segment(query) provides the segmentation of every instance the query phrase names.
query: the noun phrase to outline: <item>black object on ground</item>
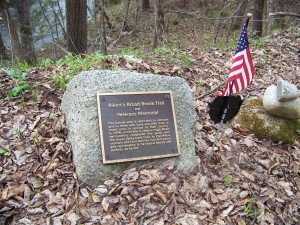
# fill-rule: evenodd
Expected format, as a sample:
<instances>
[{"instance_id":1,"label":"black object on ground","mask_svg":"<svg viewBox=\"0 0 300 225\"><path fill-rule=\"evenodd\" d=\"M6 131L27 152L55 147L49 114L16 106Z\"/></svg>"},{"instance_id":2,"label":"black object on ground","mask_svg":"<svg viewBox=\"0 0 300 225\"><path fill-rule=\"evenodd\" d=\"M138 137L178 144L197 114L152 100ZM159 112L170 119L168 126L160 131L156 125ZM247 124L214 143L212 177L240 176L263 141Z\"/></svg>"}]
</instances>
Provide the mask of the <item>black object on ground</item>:
<instances>
[{"instance_id":1,"label":"black object on ground","mask_svg":"<svg viewBox=\"0 0 300 225\"><path fill-rule=\"evenodd\" d=\"M212 102L208 104L210 109L209 110L209 114L211 119L216 123L220 123L222 119L223 114L227 106L227 108L228 108L224 118L223 123L225 123L230 120L233 119L238 112L243 102L243 99L239 96L217 96Z\"/></svg>"}]
</instances>

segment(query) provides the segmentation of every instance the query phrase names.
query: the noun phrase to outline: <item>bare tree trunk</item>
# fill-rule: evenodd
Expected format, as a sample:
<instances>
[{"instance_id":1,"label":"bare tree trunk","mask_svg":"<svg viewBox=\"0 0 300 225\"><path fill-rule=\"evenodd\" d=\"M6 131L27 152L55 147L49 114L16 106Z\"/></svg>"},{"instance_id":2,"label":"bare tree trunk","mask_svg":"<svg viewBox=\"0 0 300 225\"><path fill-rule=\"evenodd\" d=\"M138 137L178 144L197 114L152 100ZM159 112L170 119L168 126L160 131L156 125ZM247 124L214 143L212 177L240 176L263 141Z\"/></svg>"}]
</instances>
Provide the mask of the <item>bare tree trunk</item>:
<instances>
[{"instance_id":1,"label":"bare tree trunk","mask_svg":"<svg viewBox=\"0 0 300 225\"><path fill-rule=\"evenodd\" d=\"M221 28L221 24L223 20L224 15L225 17L224 9L226 8L223 8L220 12L217 23L215 24L214 29L214 33L213 46L217 41L217 37L218 39L219 32Z\"/></svg>"},{"instance_id":2,"label":"bare tree trunk","mask_svg":"<svg viewBox=\"0 0 300 225\"><path fill-rule=\"evenodd\" d=\"M264 4L264 0L254 0L254 5L253 20L252 33L254 38L258 38L262 36L263 24L263 20Z\"/></svg>"},{"instance_id":3,"label":"bare tree trunk","mask_svg":"<svg viewBox=\"0 0 300 225\"><path fill-rule=\"evenodd\" d=\"M153 41L152 46L153 50L157 48L158 44L158 34L159 30L158 17L158 5L157 1L158 1L160 0L155 0L154 7L154 28Z\"/></svg>"},{"instance_id":4,"label":"bare tree trunk","mask_svg":"<svg viewBox=\"0 0 300 225\"><path fill-rule=\"evenodd\" d=\"M66 31L64 26L57 13L55 7L54 9L53 3L51 0L49 3L54 15L55 19L58 23L60 27L62 32L63 32L64 36L66 36ZM60 12L60 9L59 10Z\"/></svg>"},{"instance_id":5,"label":"bare tree trunk","mask_svg":"<svg viewBox=\"0 0 300 225\"><path fill-rule=\"evenodd\" d=\"M54 40L59 41L60 40L59 36L58 25L57 19L54 15L54 25L53 23L55 32L56 39Z\"/></svg>"},{"instance_id":6,"label":"bare tree trunk","mask_svg":"<svg viewBox=\"0 0 300 225\"><path fill-rule=\"evenodd\" d=\"M163 37L165 29L164 16L163 9L162 4L163 6L163 0L155 0L154 6L155 8L154 12L155 18L154 17L155 24L154 29L153 44L152 46L153 50L158 46L158 42L161 41L163 41Z\"/></svg>"},{"instance_id":7,"label":"bare tree trunk","mask_svg":"<svg viewBox=\"0 0 300 225\"><path fill-rule=\"evenodd\" d=\"M96 4L97 6L97 0L93 0L93 2L94 6L92 10L88 3L87 7L89 12L90 12L91 16L93 19L94 24L93 29L89 29L89 33L90 32L92 37L94 37L98 35L98 29L96 29L100 27L100 24L98 24L97 15L97 9Z\"/></svg>"},{"instance_id":8,"label":"bare tree trunk","mask_svg":"<svg viewBox=\"0 0 300 225\"><path fill-rule=\"evenodd\" d=\"M269 19L269 26L268 26L270 30L278 28L282 29L284 26L284 17L279 15L275 17L274 16L270 16ZM283 11L284 5L284 1L280 0L268 0L268 13L272 13L276 12Z\"/></svg>"},{"instance_id":9,"label":"bare tree trunk","mask_svg":"<svg viewBox=\"0 0 300 225\"><path fill-rule=\"evenodd\" d=\"M125 13L123 23L123 29L121 30L126 31L129 29L128 22L128 18L130 6L130 1L132 0L124 0L125 8Z\"/></svg>"},{"instance_id":10,"label":"bare tree trunk","mask_svg":"<svg viewBox=\"0 0 300 225\"><path fill-rule=\"evenodd\" d=\"M49 26L52 39L52 42L55 43L55 39L53 33L53 29L51 23L48 18L46 14L45 8L44 7L41 1L42 0L38 0L40 7L44 17L45 18L48 25ZM56 45L54 45L54 51L55 59L57 59L57 56Z\"/></svg>"},{"instance_id":11,"label":"bare tree trunk","mask_svg":"<svg viewBox=\"0 0 300 225\"><path fill-rule=\"evenodd\" d=\"M102 53L103 55L107 55L107 42L106 35L105 18L105 13L104 8L105 4L105 0L102 0L101 14L100 17L101 31Z\"/></svg>"},{"instance_id":12,"label":"bare tree trunk","mask_svg":"<svg viewBox=\"0 0 300 225\"><path fill-rule=\"evenodd\" d=\"M104 17L106 21L107 25L109 29L113 29L112 22L111 24L109 16L106 13L105 8L105 4L102 5L102 0L99 1L95 0L95 13L97 14L99 11L104 13ZM101 27L101 24L100 25Z\"/></svg>"},{"instance_id":13,"label":"bare tree trunk","mask_svg":"<svg viewBox=\"0 0 300 225\"><path fill-rule=\"evenodd\" d=\"M62 9L60 5L59 0L56 0L57 5L59 10L58 11L62 21L66 20L65 19L64 15L63 17ZM66 30L64 25L63 23L64 30Z\"/></svg>"},{"instance_id":14,"label":"bare tree trunk","mask_svg":"<svg viewBox=\"0 0 300 225\"><path fill-rule=\"evenodd\" d=\"M0 32L0 50L1 60L4 59L8 59L8 57L6 53L6 48L3 42L2 36Z\"/></svg>"},{"instance_id":15,"label":"bare tree trunk","mask_svg":"<svg viewBox=\"0 0 300 225\"><path fill-rule=\"evenodd\" d=\"M189 2L189 0L183 0L183 8L186 10L188 10Z\"/></svg>"},{"instance_id":16,"label":"bare tree trunk","mask_svg":"<svg viewBox=\"0 0 300 225\"><path fill-rule=\"evenodd\" d=\"M244 15L248 4L248 0L244 0L240 1L242 2L238 1L238 8L235 13L234 16L233 22L231 27L233 30L237 30L238 29L242 26L243 22L243 19L242 19ZM261 0L263 1L265 0Z\"/></svg>"},{"instance_id":17,"label":"bare tree trunk","mask_svg":"<svg viewBox=\"0 0 300 225\"><path fill-rule=\"evenodd\" d=\"M136 0L136 10L135 15L134 30L138 29L137 28L138 23L139 13L140 9L139 0Z\"/></svg>"},{"instance_id":18,"label":"bare tree trunk","mask_svg":"<svg viewBox=\"0 0 300 225\"><path fill-rule=\"evenodd\" d=\"M149 11L150 7L150 1L148 0L142 0L142 11Z\"/></svg>"},{"instance_id":19,"label":"bare tree trunk","mask_svg":"<svg viewBox=\"0 0 300 225\"><path fill-rule=\"evenodd\" d=\"M17 33L11 17L6 1L7 0L0 0L0 10L2 14L2 17L6 24L8 28L11 41L13 56L16 60L18 62L24 62L25 60L24 54L19 40L18 35Z\"/></svg>"},{"instance_id":20,"label":"bare tree trunk","mask_svg":"<svg viewBox=\"0 0 300 225\"><path fill-rule=\"evenodd\" d=\"M69 51L76 55L83 54L87 53L87 1L85 0L66 0L66 4L67 26L67 33L68 51Z\"/></svg>"},{"instance_id":21,"label":"bare tree trunk","mask_svg":"<svg viewBox=\"0 0 300 225\"><path fill-rule=\"evenodd\" d=\"M25 57L26 61L30 64L34 64L37 60L36 56L33 42L32 29L30 23L30 9L28 0L17 0L18 18L19 16L20 29L21 37L23 48L25 52Z\"/></svg>"},{"instance_id":22,"label":"bare tree trunk","mask_svg":"<svg viewBox=\"0 0 300 225\"><path fill-rule=\"evenodd\" d=\"M92 38L93 37L97 34L95 33L97 33L95 28L97 27L97 21L95 11L91 9L92 8L88 5L90 4L87 4L87 8L88 14L89 12L94 21L94 28L92 25L91 28L88 29L88 37Z\"/></svg>"},{"instance_id":23,"label":"bare tree trunk","mask_svg":"<svg viewBox=\"0 0 300 225\"><path fill-rule=\"evenodd\" d=\"M113 29L112 23L110 22L110 18L108 16L105 11L105 4L102 6L98 4L94 6L96 6L99 7L100 11L104 13L104 16L109 29Z\"/></svg>"},{"instance_id":24,"label":"bare tree trunk","mask_svg":"<svg viewBox=\"0 0 300 225\"><path fill-rule=\"evenodd\" d=\"M63 34L65 35L64 38L65 40L67 38L67 34L65 24L64 22L66 18L65 17L62 12L62 9L60 5L59 0L56 0L57 6L58 6L58 10L60 17L60 18L62 22L63 20L62 25L64 28L65 33Z\"/></svg>"}]
</instances>

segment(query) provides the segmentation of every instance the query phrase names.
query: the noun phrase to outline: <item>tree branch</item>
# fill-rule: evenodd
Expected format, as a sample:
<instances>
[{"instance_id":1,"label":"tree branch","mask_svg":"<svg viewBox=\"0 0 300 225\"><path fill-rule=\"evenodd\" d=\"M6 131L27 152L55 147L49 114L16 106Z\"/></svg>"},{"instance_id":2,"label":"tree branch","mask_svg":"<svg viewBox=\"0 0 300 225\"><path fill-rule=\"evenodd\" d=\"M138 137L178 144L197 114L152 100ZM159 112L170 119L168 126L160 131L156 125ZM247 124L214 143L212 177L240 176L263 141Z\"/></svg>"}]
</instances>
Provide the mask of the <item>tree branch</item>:
<instances>
[{"instance_id":1,"label":"tree branch","mask_svg":"<svg viewBox=\"0 0 300 225\"><path fill-rule=\"evenodd\" d=\"M288 16L300 18L300 14L298 13L283 12L272 12L274 13L269 13L269 16L278 16L276 15L283 16Z\"/></svg>"}]
</instances>

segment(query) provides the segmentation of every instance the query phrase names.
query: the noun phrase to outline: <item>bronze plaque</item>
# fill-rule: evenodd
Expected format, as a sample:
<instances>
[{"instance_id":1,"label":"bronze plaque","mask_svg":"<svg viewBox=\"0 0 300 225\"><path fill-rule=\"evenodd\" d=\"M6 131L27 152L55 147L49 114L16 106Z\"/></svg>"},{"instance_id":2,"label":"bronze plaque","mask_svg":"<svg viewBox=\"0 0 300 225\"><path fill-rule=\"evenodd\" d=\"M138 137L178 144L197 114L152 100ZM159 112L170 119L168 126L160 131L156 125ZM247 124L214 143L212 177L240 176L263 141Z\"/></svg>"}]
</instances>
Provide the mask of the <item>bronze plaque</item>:
<instances>
[{"instance_id":1,"label":"bronze plaque","mask_svg":"<svg viewBox=\"0 0 300 225\"><path fill-rule=\"evenodd\" d=\"M98 109L102 156L104 164L149 159L178 156L180 153L175 114L173 102L172 91L166 91L162 92L158 91L156 92L136 92L114 93L97 93Z\"/></svg>"}]
</instances>

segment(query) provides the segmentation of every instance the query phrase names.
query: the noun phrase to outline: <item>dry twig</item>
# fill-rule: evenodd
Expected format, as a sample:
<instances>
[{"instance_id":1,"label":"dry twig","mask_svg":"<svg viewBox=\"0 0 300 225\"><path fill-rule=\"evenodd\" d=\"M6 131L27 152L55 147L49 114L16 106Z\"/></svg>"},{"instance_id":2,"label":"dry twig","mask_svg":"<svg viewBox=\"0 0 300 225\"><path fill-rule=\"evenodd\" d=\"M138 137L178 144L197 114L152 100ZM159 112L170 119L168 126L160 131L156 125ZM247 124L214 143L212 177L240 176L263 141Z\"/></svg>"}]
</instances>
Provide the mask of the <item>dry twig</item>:
<instances>
[{"instance_id":1,"label":"dry twig","mask_svg":"<svg viewBox=\"0 0 300 225\"><path fill-rule=\"evenodd\" d=\"M211 94L220 88L223 84L222 82L221 84L216 87L212 89L208 92L200 96L196 97L196 101L197 100L201 99Z\"/></svg>"},{"instance_id":2,"label":"dry twig","mask_svg":"<svg viewBox=\"0 0 300 225\"><path fill-rule=\"evenodd\" d=\"M173 194L166 203L165 205L164 205L158 210L151 213L149 213L144 216L140 217L139 224L139 225L143 225L144 224L144 220L152 217L155 216L165 210L167 206L171 203L175 194Z\"/></svg>"}]
</instances>

